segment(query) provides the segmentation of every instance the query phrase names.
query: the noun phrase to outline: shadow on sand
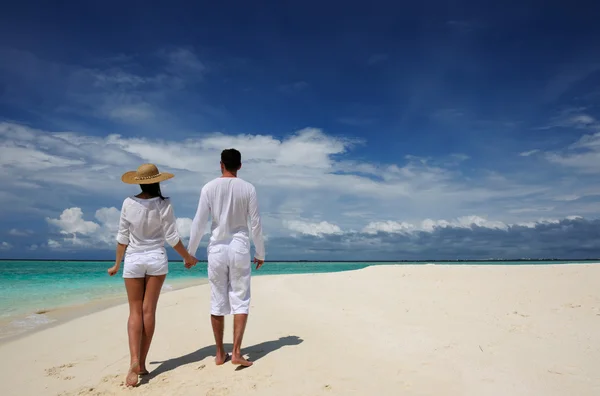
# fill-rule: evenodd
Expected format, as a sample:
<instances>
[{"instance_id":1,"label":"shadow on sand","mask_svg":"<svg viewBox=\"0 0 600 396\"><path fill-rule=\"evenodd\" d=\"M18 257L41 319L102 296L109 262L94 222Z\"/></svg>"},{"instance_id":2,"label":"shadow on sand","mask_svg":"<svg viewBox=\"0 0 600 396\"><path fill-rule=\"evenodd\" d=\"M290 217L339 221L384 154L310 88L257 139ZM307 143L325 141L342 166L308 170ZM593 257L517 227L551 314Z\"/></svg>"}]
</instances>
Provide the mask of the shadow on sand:
<instances>
[{"instance_id":1,"label":"shadow on sand","mask_svg":"<svg viewBox=\"0 0 600 396\"><path fill-rule=\"evenodd\" d=\"M160 364L147 375L141 378L139 385L146 384L154 378L161 374L175 369L181 366L201 361L208 357L215 357L215 345L211 345L200 349L189 354L163 361L150 362L150 364ZM242 353L247 356L249 360L254 362L262 358L268 354L285 346L293 346L298 345L304 341L299 336L286 336L278 339L264 342L251 346L242 349ZM224 344L226 350L230 351L233 348L231 343ZM239 366L237 370L242 369Z\"/></svg>"}]
</instances>

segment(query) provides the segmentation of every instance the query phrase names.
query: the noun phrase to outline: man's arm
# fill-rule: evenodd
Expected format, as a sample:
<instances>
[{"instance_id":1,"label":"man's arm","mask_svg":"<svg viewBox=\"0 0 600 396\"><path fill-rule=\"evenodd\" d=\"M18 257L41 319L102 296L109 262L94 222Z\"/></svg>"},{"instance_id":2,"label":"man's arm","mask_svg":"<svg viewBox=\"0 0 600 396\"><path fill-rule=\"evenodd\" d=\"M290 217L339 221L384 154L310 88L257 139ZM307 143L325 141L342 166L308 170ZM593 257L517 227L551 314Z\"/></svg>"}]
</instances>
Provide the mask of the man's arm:
<instances>
[{"instance_id":1,"label":"man's arm","mask_svg":"<svg viewBox=\"0 0 600 396\"><path fill-rule=\"evenodd\" d=\"M198 206L197 211L193 220L191 227L190 239L188 245L188 251L190 255L195 256L196 252L206 228L206 224L210 215L210 208L204 187L201 192Z\"/></svg>"},{"instance_id":2,"label":"man's arm","mask_svg":"<svg viewBox=\"0 0 600 396\"><path fill-rule=\"evenodd\" d=\"M252 188L250 193L249 206L249 211L251 227L252 237L256 252L255 257L256 260L264 261L265 257L265 251L260 214L259 212L257 196L255 188Z\"/></svg>"}]
</instances>

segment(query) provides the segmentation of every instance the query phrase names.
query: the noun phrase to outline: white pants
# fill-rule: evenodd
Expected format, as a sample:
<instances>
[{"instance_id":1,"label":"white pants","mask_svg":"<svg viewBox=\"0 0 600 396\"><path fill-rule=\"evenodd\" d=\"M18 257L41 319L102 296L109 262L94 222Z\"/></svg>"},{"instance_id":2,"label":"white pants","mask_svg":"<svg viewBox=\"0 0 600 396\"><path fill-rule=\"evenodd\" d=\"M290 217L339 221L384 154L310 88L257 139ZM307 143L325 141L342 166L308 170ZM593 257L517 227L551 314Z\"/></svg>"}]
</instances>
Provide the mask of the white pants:
<instances>
[{"instance_id":1,"label":"white pants","mask_svg":"<svg viewBox=\"0 0 600 396\"><path fill-rule=\"evenodd\" d=\"M168 273L168 260L165 249L159 250L144 252L126 253L124 260L123 274L123 278L145 278L146 275L155 276L164 275Z\"/></svg>"},{"instance_id":2,"label":"white pants","mask_svg":"<svg viewBox=\"0 0 600 396\"><path fill-rule=\"evenodd\" d=\"M249 248L241 246L223 244L209 247L208 252L208 278L211 290L211 314L217 316L223 316L231 314L248 314L249 310L251 291L251 257Z\"/></svg>"}]
</instances>

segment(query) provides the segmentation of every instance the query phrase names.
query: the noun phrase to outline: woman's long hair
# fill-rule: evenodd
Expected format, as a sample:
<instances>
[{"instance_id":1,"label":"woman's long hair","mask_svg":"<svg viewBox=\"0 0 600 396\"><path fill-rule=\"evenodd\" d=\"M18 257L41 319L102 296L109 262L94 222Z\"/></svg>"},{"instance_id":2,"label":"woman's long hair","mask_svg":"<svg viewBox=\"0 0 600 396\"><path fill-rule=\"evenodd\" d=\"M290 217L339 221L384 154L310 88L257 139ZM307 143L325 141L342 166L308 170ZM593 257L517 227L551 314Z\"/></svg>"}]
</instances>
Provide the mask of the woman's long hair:
<instances>
[{"instance_id":1,"label":"woman's long hair","mask_svg":"<svg viewBox=\"0 0 600 396\"><path fill-rule=\"evenodd\" d=\"M141 190L146 193L148 194L152 197L159 197L163 200L167 199L166 198L162 196L162 195L159 183L154 183L152 184L140 184Z\"/></svg>"}]
</instances>

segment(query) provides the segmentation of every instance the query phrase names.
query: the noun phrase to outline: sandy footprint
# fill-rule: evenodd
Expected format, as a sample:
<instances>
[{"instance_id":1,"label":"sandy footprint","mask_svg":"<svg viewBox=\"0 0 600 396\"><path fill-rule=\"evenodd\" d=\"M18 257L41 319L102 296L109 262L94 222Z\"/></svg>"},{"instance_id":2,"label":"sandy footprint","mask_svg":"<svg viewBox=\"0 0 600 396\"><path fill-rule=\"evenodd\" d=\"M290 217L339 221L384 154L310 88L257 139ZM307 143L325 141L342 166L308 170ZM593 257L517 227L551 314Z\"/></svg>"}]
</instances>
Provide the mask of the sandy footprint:
<instances>
[{"instance_id":1,"label":"sandy footprint","mask_svg":"<svg viewBox=\"0 0 600 396\"><path fill-rule=\"evenodd\" d=\"M218 388L212 387L206 392L206 396L223 396L228 395L231 393L229 389L226 387L222 388Z\"/></svg>"},{"instance_id":2,"label":"sandy footprint","mask_svg":"<svg viewBox=\"0 0 600 396\"><path fill-rule=\"evenodd\" d=\"M63 372L68 369L73 367L76 365L73 363L70 363L59 366L52 367L45 370L47 376L59 379L66 380L70 380L74 378L73 376L63 375Z\"/></svg>"}]
</instances>

